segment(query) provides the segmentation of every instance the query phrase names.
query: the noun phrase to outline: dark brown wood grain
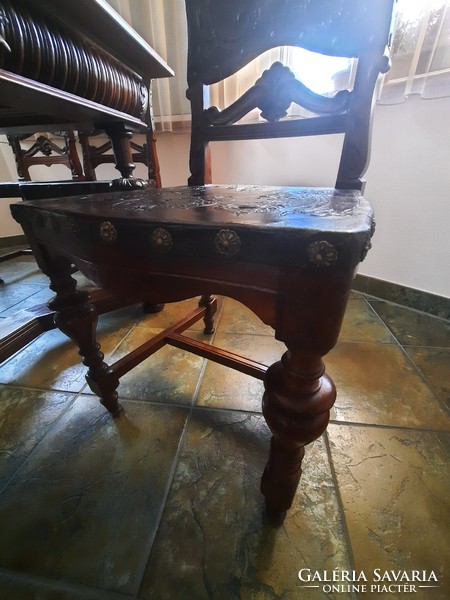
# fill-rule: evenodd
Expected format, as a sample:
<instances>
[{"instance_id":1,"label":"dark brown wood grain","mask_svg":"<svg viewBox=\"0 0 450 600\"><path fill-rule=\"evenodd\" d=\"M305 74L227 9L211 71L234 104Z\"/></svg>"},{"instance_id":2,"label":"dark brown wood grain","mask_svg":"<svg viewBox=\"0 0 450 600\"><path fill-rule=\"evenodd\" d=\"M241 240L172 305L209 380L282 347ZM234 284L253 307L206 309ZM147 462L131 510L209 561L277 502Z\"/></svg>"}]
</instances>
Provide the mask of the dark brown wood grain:
<instances>
[{"instance_id":1,"label":"dark brown wood grain","mask_svg":"<svg viewBox=\"0 0 450 600\"><path fill-rule=\"evenodd\" d=\"M0 0L0 89L0 131L7 134L16 152L19 181L0 184L0 196L4 198L18 197L36 199L80 193L86 194L109 190L110 181L83 182L83 173L76 153L72 130L104 130L109 123L119 124L116 139L111 141L118 151L114 161L126 175L126 185L133 188L134 180L130 175L132 160L128 160L128 149L123 147L122 131L139 131L147 134L147 147L138 149L138 157L145 156L148 163L149 179L160 186L160 180L152 126L152 116L147 107L147 90L153 77L171 76L173 72L151 47L147 44L104 2L96 0L60 0L54 1L26 0ZM30 341L30 334L37 335L41 332L40 317L27 316L27 322L0 340L0 355L5 356L18 350ZM75 182L29 182L29 166L37 164L49 165L58 163L69 166ZM41 131L68 131L65 149L60 153L54 140L40 138L31 150L20 148L20 138ZM25 253L21 249L4 256L5 260ZM36 148L43 148L44 154L35 153Z\"/></svg>"}]
</instances>

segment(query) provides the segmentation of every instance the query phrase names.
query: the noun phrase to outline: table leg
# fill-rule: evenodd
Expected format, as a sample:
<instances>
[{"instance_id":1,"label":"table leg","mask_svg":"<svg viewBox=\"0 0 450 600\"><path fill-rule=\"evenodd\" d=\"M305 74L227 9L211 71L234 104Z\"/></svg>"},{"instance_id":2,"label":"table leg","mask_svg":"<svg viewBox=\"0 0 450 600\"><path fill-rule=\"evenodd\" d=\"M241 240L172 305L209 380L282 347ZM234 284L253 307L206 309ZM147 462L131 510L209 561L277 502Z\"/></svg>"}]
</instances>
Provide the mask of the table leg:
<instances>
[{"instance_id":1,"label":"table leg","mask_svg":"<svg viewBox=\"0 0 450 600\"><path fill-rule=\"evenodd\" d=\"M111 141L116 164L116 169L120 171L121 177L112 181L111 186L113 190L130 190L146 188L148 185L148 181L134 177L133 172L135 165L132 158L132 150L130 145L130 141L133 135L131 131L125 127L122 123L111 123L106 126L105 130Z\"/></svg>"}]
</instances>

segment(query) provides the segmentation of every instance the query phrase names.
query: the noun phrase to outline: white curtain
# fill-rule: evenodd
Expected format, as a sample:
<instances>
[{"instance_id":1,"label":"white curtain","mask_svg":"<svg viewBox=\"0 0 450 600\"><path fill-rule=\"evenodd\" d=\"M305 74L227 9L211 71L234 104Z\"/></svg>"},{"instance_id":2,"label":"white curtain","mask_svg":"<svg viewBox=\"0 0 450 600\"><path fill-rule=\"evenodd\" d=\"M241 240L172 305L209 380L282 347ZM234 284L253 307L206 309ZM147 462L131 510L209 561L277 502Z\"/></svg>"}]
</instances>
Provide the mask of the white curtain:
<instances>
[{"instance_id":1,"label":"white curtain","mask_svg":"<svg viewBox=\"0 0 450 600\"><path fill-rule=\"evenodd\" d=\"M391 48L392 68L386 75L380 89L378 102L388 104L404 102L409 95L416 94L426 99L450 96L450 0L398 0L395 25Z\"/></svg>"},{"instance_id":2,"label":"white curtain","mask_svg":"<svg viewBox=\"0 0 450 600\"><path fill-rule=\"evenodd\" d=\"M107 0L111 7L127 21L143 39L147 41L175 72L175 77L155 80L152 85L152 101L155 124L157 131L169 131L182 129L187 122L190 111L190 107L185 95L187 84L186 70L187 30L184 0Z\"/></svg>"}]
</instances>

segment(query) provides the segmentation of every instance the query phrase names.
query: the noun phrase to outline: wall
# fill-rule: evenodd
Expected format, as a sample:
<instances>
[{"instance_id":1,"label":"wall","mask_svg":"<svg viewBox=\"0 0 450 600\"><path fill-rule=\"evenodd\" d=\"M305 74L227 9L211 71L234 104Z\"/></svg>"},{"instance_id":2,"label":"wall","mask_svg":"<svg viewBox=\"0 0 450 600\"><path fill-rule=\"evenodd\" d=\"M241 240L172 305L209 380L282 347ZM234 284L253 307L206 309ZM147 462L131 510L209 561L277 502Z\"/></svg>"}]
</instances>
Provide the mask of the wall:
<instances>
[{"instance_id":1,"label":"wall","mask_svg":"<svg viewBox=\"0 0 450 600\"><path fill-rule=\"evenodd\" d=\"M13 220L10 214L9 205L13 202L18 200L5 198L0 198L0 238L11 236L19 235L23 233L20 225ZM0 140L0 181L13 181L17 179L17 174L13 157L5 138L3 136Z\"/></svg>"},{"instance_id":2,"label":"wall","mask_svg":"<svg viewBox=\"0 0 450 600\"><path fill-rule=\"evenodd\" d=\"M412 96L406 103L393 106L377 106L374 117L371 164L366 175L367 183L365 195L372 203L376 212L377 227L372 249L358 272L362 274L444 296L450 297L450 237L449 233L450 213L450 145L449 141L450 99L424 100ZM339 136L326 136L313 139L270 140L213 144L213 177L215 182L256 183L278 185L333 185L341 143ZM185 134L165 134L158 137L158 150L164 186L185 184L188 174L189 135ZM14 222L0 225L0 236L14 235L20 230ZM111 167L105 166L99 177L111 177ZM9 212L2 205L1 219Z\"/></svg>"},{"instance_id":3,"label":"wall","mask_svg":"<svg viewBox=\"0 0 450 600\"><path fill-rule=\"evenodd\" d=\"M373 248L362 265L360 272L367 275L445 296L450 298L450 99L423 100L417 97L412 97L402 105L378 107L374 124L372 157L367 176L366 196L373 204L377 220L377 228Z\"/></svg>"}]
</instances>

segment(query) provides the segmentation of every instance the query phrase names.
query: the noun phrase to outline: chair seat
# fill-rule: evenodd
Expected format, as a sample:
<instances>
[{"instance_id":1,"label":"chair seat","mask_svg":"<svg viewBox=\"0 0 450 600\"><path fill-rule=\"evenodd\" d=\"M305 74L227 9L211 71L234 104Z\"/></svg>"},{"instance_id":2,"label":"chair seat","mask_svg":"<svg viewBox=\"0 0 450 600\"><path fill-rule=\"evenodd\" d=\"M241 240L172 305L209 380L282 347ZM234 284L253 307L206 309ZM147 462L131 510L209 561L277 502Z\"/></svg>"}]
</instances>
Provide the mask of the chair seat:
<instances>
[{"instance_id":1,"label":"chair seat","mask_svg":"<svg viewBox=\"0 0 450 600\"><path fill-rule=\"evenodd\" d=\"M114 260L114 246L120 258L134 254L140 257L151 257L160 264L176 259L178 266L191 259L228 263L232 262L303 268L349 267L358 265L368 249L373 228L373 217L370 205L357 190L337 190L333 188L275 187L244 185L208 185L196 187L180 187L122 193L113 192L100 194L84 195L22 203L12 207L15 218L23 222L25 214L32 218L35 233L57 244L64 242L85 255L95 248L101 253L102 246L108 246L108 260Z\"/></svg>"}]
</instances>

